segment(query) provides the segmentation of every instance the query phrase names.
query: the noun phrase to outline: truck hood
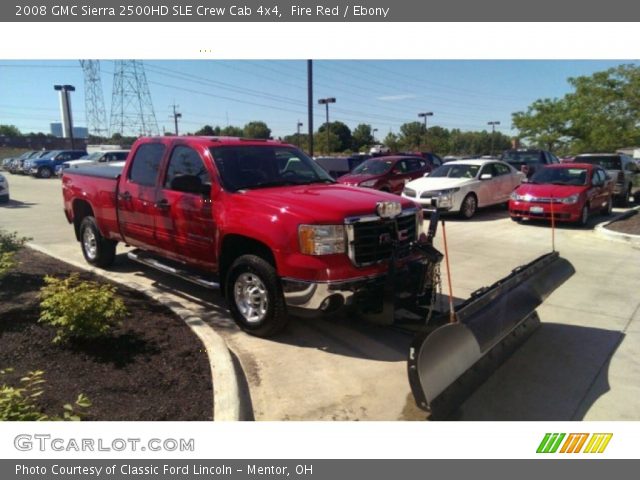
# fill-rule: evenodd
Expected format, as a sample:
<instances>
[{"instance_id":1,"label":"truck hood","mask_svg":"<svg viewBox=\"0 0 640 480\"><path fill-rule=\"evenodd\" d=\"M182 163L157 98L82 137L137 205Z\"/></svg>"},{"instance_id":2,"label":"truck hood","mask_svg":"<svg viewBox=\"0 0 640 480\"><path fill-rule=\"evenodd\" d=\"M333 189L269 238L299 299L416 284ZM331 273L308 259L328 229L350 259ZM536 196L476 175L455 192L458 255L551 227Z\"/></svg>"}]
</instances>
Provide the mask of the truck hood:
<instances>
[{"instance_id":1,"label":"truck hood","mask_svg":"<svg viewBox=\"0 0 640 480\"><path fill-rule=\"evenodd\" d=\"M585 191L588 187L586 186L565 185L543 184L534 184L528 183L520 185L516 191L517 195L524 195L528 194L534 197L552 198L562 198L581 193Z\"/></svg>"},{"instance_id":2,"label":"truck hood","mask_svg":"<svg viewBox=\"0 0 640 480\"><path fill-rule=\"evenodd\" d=\"M346 217L369 214L375 214L377 203L383 201L394 201L402 204L403 209L415 207L414 203L395 195L371 189L366 189L338 184L325 185L320 184L292 187L282 187L248 190L243 193L233 193L236 205L241 208L249 206L253 212L260 211L278 215L284 213L300 217L304 222L313 223L343 223Z\"/></svg>"},{"instance_id":3,"label":"truck hood","mask_svg":"<svg viewBox=\"0 0 640 480\"><path fill-rule=\"evenodd\" d=\"M470 183L476 181L474 178L461 178L439 177L423 177L407 183L406 187L420 191L435 191L459 187Z\"/></svg>"}]
</instances>

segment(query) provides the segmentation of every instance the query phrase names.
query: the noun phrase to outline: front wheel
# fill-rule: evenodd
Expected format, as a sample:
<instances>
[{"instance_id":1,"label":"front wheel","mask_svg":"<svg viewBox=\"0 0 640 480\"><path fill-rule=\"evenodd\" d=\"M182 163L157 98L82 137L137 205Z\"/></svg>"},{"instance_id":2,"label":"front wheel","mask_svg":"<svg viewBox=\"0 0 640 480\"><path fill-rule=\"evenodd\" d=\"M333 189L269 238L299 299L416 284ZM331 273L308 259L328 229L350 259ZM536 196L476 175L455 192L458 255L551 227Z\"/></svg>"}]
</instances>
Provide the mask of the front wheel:
<instances>
[{"instance_id":1,"label":"front wheel","mask_svg":"<svg viewBox=\"0 0 640 480\"><path fill-rule=\"evenodd\" d=\"M579 219L577 223L578 223L579 226L583 227L587 225L589 217L589 210L588 205L584 205L581 211L581 214Z\"/></svg>"},{"instance_id":2,"label":"front wheel","mask_svg":"<svg viewBox=\"0 0 640 480\"><path fill-rule=\"evenodd\" d=\"M601 211L602 215L608 216L611 215L612 211L612 199L613 198L609 197L606 205Z\"/></svg>"},{"instance_id":3,"label":"front wheel","mask_svg":"<svg viewBox=\"0 0 640 480\"><path fill-rule=\"evenodd\" d=\"M243 255L236 259L231 266L228 273L226 283L226 296L230 311L235 321L240 328L248 333L263 338L273 336L284 328L287 322L287 313L281 285L274 267L262 258L255 255Z\"/></svg>"},{"instance_id":4,"label":"front wheel","mask_svg":"<svg viewBox=\"0 0 640 480\"><path fill-rule=\"evenodd\" d=\"M37 173L37 177L42 178L51 178L51 177L53 173L51 169L47 167L42 167L38 169Z\"/></svg>"},{"instance_id":5,"label":"front wheel","mask_svg":"<svg viewBox=\"0 0 640 480\"><path fill-rule=\"evenodd\" d=\"M460 212L461 216L465 219L469 219L473 217L476 212L477 208L477 200L474 194L469 193L464 198L461 205Z\"/></svg>"},{"instance_id":6,"label":"front wheel","mask_svg":"<svg viewBox=\"0 0 640 480\"><path fill-rule=\"evenodd\" d=\"M79 229L82 252L86 261L91 264L103 268L105 268L113 264L115 258L116 242L103 237L98 228L94 217L88 216L83 219Z\"/></svg>"}]
</instances>

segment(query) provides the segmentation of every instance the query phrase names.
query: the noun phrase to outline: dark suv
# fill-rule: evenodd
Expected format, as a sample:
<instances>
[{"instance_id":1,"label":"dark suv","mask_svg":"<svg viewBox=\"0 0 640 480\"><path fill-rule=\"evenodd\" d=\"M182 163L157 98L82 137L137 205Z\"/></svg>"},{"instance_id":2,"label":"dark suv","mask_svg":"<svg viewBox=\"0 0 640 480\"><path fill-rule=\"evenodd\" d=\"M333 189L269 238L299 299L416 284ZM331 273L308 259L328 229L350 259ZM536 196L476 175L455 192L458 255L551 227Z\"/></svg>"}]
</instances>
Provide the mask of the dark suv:
<instances>
[{"instance_id":1,"label":"dark suv","mask_svg":"<svg viewBox=\"0 0 640 480\"><path fill-rule=\"evenodd\" d=\"M508 163L516 169L523 172L529 179L539 167L552 164L559 164L560 162L558 158L549 151L536 149L514 149L504 151L501 156L500 159Z\"/></svg>"},{"instance_id":2,"label":"dark suv","mask_svg":"<svg viewBox=\"0 0 640 480\"><path fill-rule=\"evenodd\" d=\"M24 173L30 174L39 178L51 178L54 174L56 167L67 161L79 159L79 158L88 154L85 150L53 150L48 155L35 159L29 159L24 162L23 169Z\"/></svg>"},{"instance_id":3,"label":"dark suv","mask_svg":"<svg viewBox=\"0 0 640 480\"><path fill-rule=\"evenodd\" d=\"M574 162L579 163L587 163L595 165L600 165L614 181L613 195L617 202L622 206L626 207L629 203L629 197L634 195L634 190L640 190L640 169L633 159L627 155L615 153L609 154L581 154L575 157ZM633 197L637 202L637 195Z\"/></svg>"}]
</instances>

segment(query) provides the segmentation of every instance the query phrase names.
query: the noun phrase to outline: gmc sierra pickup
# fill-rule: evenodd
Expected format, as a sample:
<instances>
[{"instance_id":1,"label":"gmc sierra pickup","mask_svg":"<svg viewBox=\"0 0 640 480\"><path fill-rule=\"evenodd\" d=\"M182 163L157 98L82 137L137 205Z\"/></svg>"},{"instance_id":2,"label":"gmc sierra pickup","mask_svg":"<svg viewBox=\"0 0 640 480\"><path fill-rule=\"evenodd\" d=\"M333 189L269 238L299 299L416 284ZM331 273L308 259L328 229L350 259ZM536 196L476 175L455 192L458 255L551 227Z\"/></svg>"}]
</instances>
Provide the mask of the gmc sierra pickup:
<instances>
[{"instance_id":1,"label":"gmc sierra pickup","mask_svg":"<svg viewBox=\"0 0 640 480\"><path fill-rule=\"evenodd\" d=\"M423 213L413 202L384 192L338 184L298 148L280 142L216 137L155 137L139 139L133 146L124 167L83 167L65 170L62 180L65 216L72 223L86 261L100 267L107 267L114 261L117 242L137 248L128 255L132 259L205 286L222 289L234 320L243 330L258 336L271 336L284 327L289 312L327 313L349 305L367 314L380 315L390 287L398 298L431 299L428 271L442 259L422 230Z\"/></svg>"}]
</instances>

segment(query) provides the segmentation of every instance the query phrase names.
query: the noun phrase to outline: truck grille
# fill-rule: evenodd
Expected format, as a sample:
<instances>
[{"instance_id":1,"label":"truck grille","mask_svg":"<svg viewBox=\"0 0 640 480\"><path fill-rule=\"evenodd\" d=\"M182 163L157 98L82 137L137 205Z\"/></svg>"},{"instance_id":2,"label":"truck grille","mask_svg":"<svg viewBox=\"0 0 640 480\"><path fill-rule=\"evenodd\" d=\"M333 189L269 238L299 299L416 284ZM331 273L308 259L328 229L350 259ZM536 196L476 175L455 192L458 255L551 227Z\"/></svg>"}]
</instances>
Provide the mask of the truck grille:
<instances>
[{"instance_id":1,"label":"truck grille","mask_svg":"<svg viewBox=\"0 0 640 480\"><path fill-rule=\"evenodd\" d=\"M396 247L396 258L402 258L408 255L410 250L410 244L416 240L416 212L412 210L409 214L405 212L395 219L379 219L371 221L357 221L348 226L352 229L349 235L349 255L354 264L358 266L363 266L390 260L393 248Z\"/></svg>"}]
</instances>

